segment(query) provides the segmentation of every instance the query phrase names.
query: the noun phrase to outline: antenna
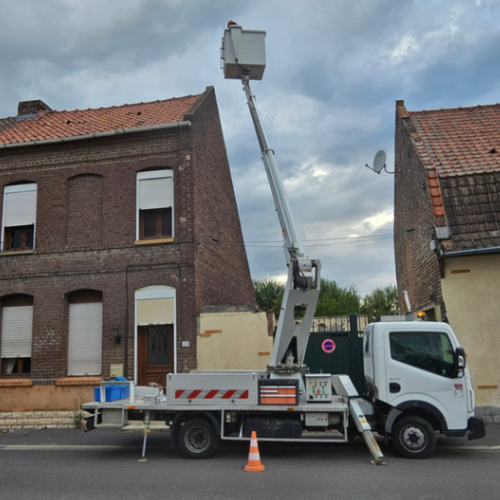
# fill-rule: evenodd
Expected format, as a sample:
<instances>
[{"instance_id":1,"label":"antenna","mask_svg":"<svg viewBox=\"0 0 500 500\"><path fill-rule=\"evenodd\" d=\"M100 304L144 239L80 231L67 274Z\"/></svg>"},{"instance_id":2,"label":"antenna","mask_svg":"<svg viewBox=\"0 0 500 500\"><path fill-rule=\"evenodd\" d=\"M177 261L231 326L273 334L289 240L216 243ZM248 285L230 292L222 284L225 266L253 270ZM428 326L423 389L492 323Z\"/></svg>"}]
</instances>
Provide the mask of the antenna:
<instances>
[{"instance_id":1,"label":"antenna","mask_svg":"<svg viewBox=\"0 0 500 500\"><path fill-rule=\"evenodd\" d=\"M367 164L365 164L366 167L378 174L380 174L382 170L385 170L385 172L391 174L395 173L396 172L391 172L387 170L386 165L386 152L383 150L379 150L376 154L373 161L373 167L371 167Z\"/></svg>"}]
</instances>

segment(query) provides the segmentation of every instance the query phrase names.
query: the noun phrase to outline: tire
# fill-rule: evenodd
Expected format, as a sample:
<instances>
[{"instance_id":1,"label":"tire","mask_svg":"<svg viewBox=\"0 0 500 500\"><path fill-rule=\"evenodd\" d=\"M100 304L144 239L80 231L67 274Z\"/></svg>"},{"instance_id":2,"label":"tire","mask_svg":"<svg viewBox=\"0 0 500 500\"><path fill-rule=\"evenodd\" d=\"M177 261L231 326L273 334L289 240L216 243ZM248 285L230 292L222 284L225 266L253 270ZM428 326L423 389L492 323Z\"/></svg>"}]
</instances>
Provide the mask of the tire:
<instances>
[{"instance_id":1,"label":"tire","mask_svg":"<svg viewBox=\"0 0 500 500\"><path fill-rule=\"evenodd\" d=\"M179 437L178 441L181 452L188 458L201 459L208 458L214 454L219 444L219 439L212 425L207 420L199 419L192 419L184 423L179 430Z\"/></svg>"},{"instance_id":2,"label":"tire","mask_svg":"<svg viewBox=\"0 0 500 500\"><path fill-rule=\"evenodd\" d=\"M416 416L405 416L396 421L392 433L392 439L395 447L399 454L406 458L424 459L434 452L436 445L436 434L434 429L430 423L422 417Z\"/></svg>"}]
</instances>

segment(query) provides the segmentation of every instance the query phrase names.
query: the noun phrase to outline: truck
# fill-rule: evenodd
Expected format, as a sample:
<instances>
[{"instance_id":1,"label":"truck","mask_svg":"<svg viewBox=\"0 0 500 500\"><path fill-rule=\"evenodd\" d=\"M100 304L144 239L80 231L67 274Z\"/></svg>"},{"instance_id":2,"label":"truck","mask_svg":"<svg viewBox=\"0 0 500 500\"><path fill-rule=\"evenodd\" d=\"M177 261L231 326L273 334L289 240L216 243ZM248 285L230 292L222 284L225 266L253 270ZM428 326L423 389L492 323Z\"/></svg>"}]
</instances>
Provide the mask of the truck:
<instances>
[{"instance_id":1,"label":"truck","mask_svg":"<svg viewBox=\"0 0 500 500\"><path fill-rule=\"evenodd\" d=\"M464 351L451 327L445 323L419 321L371 323L364 329L363 352L366 393L359 394L348 374L310 373L304 361L319 293L321 262L307 256L297 231L276 162L274 150L269 146L249 81L262 79L265 66L264 31L248 30L231 21L224 33L221 52L222 69L226 78L241 79L258 140L282 232L288 275L269 366L263 371L200 371L167 374L165 390L157 386L139 387L132 381L105 381L95 391L95 400L81 405L87 413L87 430L102 427L126 428L130 421L141 421L144 429L143 459L145 454L148 430L153 421L164 422L170 429L170 443L190 458L208 458L215 453L221 440L250 440L254 431L259 440L285 442L346 443L361 435L376 465L385 464L384 456L375 437L375 432L392 442L399 453L406 458L425 458L435 450L437 433L476 439L485 436L484 422L475 415L475 397ZM297 320L297 310L301 310L301 319Z\"/></svg>"}]
</instances>

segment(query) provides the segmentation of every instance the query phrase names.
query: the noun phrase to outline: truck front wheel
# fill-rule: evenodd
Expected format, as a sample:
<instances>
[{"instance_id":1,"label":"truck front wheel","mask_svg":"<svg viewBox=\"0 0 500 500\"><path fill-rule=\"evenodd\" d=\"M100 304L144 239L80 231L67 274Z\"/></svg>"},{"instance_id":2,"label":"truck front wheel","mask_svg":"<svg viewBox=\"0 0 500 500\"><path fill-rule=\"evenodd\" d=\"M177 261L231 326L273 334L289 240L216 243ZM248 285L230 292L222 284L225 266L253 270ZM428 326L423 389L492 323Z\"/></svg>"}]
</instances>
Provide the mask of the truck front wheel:
<instances>
[{"instance_id":1,"label":"truck front wheel","mask_svg":"<svg viewBox=\"0 0 500 500\"><path fill-rule=\"evenodd\" d=\"M188 458L195 458L199 459L208 458L213 455L217 448L219 439L212 425L207 420L199 419L192 419L184 423L179 430L179 437L178 441L181 452Z\"/></svg>"},{"instance_id":2,"label":"truck front wheel","mask_svg":"<svg viewBox=\"0 0 500 500\"><path fill-rule=\"evenodd\" d=\"M395 448L404 458L426 458L435 450L436 444L436 436L435 431L431 424L423 418L418 416L406 416L399 419L395 424L392 433L392 437Z\"/></svg>"}]
</instances>

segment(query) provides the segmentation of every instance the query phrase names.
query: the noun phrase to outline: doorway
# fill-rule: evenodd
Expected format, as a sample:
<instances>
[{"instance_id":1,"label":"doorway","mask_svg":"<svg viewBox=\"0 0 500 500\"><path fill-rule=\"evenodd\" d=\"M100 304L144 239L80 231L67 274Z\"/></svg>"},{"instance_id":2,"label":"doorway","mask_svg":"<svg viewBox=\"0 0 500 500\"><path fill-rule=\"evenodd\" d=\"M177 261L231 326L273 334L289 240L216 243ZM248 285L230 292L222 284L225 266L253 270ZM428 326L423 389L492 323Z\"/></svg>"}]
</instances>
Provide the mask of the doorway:
<instances>
[{"instance_id":1,"label":"doorway","mask_svg":"<svg viewBox=\"0 0 500 500\"><path fill-rule=\"evenodd\" d=\"M174 333L172 324L165 324L161 325L147 325L138 327L138 384L142 386L146 386L152 383L165 387L167 374L174 372Z\"/></svg>"}]
</instances>

